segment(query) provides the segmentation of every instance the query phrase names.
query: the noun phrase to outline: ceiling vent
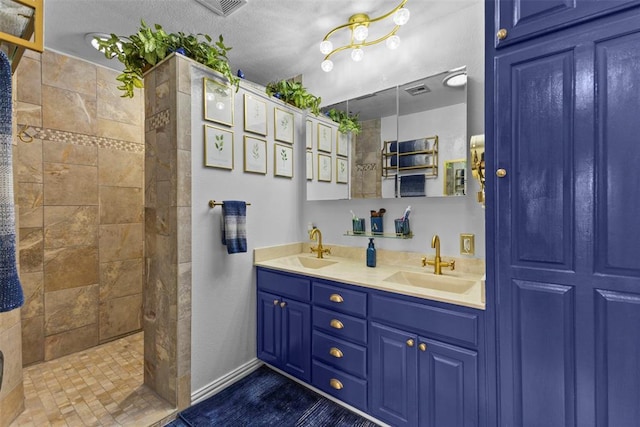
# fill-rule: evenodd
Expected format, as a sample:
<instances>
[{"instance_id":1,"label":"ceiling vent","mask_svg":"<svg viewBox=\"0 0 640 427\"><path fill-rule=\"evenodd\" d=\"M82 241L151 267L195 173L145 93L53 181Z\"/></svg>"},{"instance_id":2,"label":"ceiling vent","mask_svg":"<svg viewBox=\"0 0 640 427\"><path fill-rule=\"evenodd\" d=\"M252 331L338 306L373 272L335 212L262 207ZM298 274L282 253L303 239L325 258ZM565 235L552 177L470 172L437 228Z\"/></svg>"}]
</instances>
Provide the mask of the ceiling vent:
<instances>
[{"instance_id":1,"label":"ceiling vent","mask_svg":"<svg viewBox=\"0 0 640 427\"><path fill-rule=\"evenodd\" d=\"M414 96L430 92L430 89L424 84L420 84L415 86L411 87L405 89L406 92L412 96Z\"/></svg>"},{"instance_id":2,"label":"ceiling vent","mask_svg":"<svg viewBox=\"0 0 640 427\"><path fill-rule=\"evenodd\" d=\"M238 9L245 4L246 4L246 0L194 0L211 10L216 14L220 16L227 17Z\"/></svg>"}]
</instances>

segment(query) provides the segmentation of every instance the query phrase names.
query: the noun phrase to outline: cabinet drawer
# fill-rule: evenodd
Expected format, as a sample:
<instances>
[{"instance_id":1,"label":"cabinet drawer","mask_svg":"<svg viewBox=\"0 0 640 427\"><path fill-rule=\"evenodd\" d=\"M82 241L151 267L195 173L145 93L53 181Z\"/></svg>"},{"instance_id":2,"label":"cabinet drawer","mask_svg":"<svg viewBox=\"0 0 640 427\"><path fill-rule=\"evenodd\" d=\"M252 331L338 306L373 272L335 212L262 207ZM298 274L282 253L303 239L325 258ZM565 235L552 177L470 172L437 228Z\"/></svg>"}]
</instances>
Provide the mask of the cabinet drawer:
<instances>
[{"instance_id":1,"label":"cabinet drawer","mask_svg":"<svg viewBox=\"0 0 640 427\"><path fill-rule=\"evenodd\" d=\"M333 311L317 307L313 307L313 324L314 328L319 329L336 337L351 340L365 345L367 341L367 324L365 320L357 318Z\"/></svg>"},{"instance_id":2,"label":"cabinet drawer","mask_svg":"<svg viewBox=\"0 0 640 427\"><path fill-rule=\"evenodd\" d=\"M313 282L313 303L330 309L357 316L366 317L367 301L367 297L366 293L331 285Z\"/></svg>"},{"instance_id":3,"label":"cabinet drawer","mask_svg":"<svg viewBox=\"0 0 640 427\"><path fill-rule=\"evenodd\" d=\"M367 352L365 347L349 343L349 342L335 338L318 331L313 331L312 351L313 357L333 367L362 378L366 378L366 372Z\"/></svg>"},{"instance_id":4,"label":"cabinet drawer","mask_svg":"<svg viewBox=\"0 0 640 427\"><path fill-rule=\"evenodd\" d=\"M287 297L306 302L310 301L310 292L311 294L310 280L296 276L273 272L268 270L258 269L257 274L257 286L259 290L273 293L282 296Z\"/></svg>"},{"instance_id":5,"label":"cabinet drawer","mask_svg":"<svg viewBox=\"0 0 640 427\"><path fill-rule=\"evenodd\" d=\"M371 318L389 324L407 328L413 332L445 338L445 341L453 341L476 348L478 344L479 322L478 315L460 311L456 311L378 295L370 295L370 310Z\"/></svg>"},{"instance_id":6,"label":"cabinet drawer","mask_svg":"<svg viewBox=\"0 0 640 427\"><path fill-rule=\"evenodd\" d=\"M363 380L339 371L314 360L312 368L313 385L319 389L357 408L366 412L367 408L367 382Z\"/></svg>"}]
</instances>

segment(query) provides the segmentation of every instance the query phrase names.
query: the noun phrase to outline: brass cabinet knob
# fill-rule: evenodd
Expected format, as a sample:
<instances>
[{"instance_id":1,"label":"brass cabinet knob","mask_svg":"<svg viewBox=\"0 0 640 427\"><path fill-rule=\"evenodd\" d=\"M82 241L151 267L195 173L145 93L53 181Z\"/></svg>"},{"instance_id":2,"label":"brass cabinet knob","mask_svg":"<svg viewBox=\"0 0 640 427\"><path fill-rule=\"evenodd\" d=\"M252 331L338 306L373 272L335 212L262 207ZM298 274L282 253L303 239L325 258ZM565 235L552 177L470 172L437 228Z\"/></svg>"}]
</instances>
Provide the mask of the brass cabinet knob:
<instances>
[{"instance_id":1,"label":"brass cabinet knob","mask_svg":"<svg viewBox=\"0 0 640 427\"><path fill-rule=\"evenodd\" d=\"M508 174L507 173L506 169L500 168L496 170L496 176L500 178L504 177Z\"/></svg>"},{"instance_id":2,"label":"brass cabinet knob","mask_svg":"<svg viewBox=\"0 0 640 427\"><path fill-rule=\"evenodd\" d=\"M408 339L406 342L407 346L409 347L413 347L414 345L414 340L412 339Z\"/></svg>"},{"instance_id":3,"label":"brass cabinet knob","mask_svg":"<svg viewBox=\"0 0 640 427\"><path fill-rule=\"evenodd\" d=\"M342 296L338 294L332 294L331 296L330 294L329 300L336 303L342 303L344 300Z\"/></svg>"},{"instance_id":4,"label":"brass cabinet knob","mask_svg":"<svg viewBox=\"0 0 640 427\"><path fill-rule=\"evenodd\" d=\"M343 356L343 354L341 350L335 347L332 347L331 349L330 347L329 354L332 356L336 358L342 358Z\"/></svg>"},{"instance_id":5,"label":"brass cabinet knob","mask_svg":"<svg viewBox=\"0 0 640 427\"><path fill-rule=\"evenodd\" d=\"M278 305L279 304L279 300L274 300L273 303L274 305Z\"/></svg>"},{"instance_id":6,"label":"brass cabinet knob","mask_svg":"<svg viewBox=\"0 0 640 427\"><path fill-rule=\"evenodd\" d=\"M282 301L280 304L280 307L283 308L286 306L286 302Z\"/></svg>"},{"instance_id":7,"label":"brass cabinet knob","mask_svg":"<svg viewBox=\"0 0 640 427\"><path fill-rule=\"evenodd\" d=\"M341 390L343 388L343 384L338 380L334 378L332 378L329 383L331 387L337 390Z\"/></svg>"},{"instance_id":8,"label":"brass cabinet knob","mask_svg":"<svg viewBox=\"0 0 640 427\"><path fill-rule=\"evenodd\" d=\"M420 343L419 346L420 351L426 351L427 347L428 346L424 343Z\"/></svg>"},{"instance_id":9,"label":"brass cabinet knob","mask_svg":"<svg viewBox=\"0 0 640 427\"><path fill-rule=\"evenodd\" d=\"M332 319L330 322L330 326L336 329L343 329L344 327L343 323L340 321L336 319Z\"/></svg>"},{"instance_id":10,"label":"brass cabinet knob","mask_svg":"<svg viewBox=\"0 0 640 427\"><path fill-rule=\"evenodd\" d=\"M497 36L498 40L502 40L506 39L507 35L508 34L506 29L502 28L497 32Z\"/></svg>"}]
</instances>

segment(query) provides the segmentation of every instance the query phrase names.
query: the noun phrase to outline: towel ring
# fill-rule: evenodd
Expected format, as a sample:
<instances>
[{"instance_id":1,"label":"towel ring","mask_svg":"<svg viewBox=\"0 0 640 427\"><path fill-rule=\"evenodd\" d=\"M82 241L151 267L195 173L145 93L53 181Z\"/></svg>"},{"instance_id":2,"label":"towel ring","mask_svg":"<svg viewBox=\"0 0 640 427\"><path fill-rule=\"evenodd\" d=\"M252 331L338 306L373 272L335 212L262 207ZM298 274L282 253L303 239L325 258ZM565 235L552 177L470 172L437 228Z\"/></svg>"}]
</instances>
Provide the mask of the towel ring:
<instances>
[{"instance_id":1,"label":"towel ring","mask_svg":"<svg viewBox=\"0 0 640 427\"><path fill-rule=\"evenodd\" d=\"M32 143L34 139L33 136L29 135L26 131L28 130L30 126L26 124L23 124L17 135L20 140L25 143Z\"/></svg>"}]
</instances>

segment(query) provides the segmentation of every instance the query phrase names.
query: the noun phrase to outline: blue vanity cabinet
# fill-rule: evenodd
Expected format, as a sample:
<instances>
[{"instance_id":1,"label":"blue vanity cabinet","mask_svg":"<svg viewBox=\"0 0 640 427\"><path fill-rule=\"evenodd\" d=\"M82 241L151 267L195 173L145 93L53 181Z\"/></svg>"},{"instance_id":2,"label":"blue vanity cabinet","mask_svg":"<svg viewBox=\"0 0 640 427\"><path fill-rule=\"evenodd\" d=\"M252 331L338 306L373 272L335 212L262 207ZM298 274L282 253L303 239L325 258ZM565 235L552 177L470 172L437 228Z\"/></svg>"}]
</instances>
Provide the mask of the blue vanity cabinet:
<instances>
[{"instance_id":1,"label":"blue vanity cabinet","mask_svg":"<svg viewBox=\"0 0 640 427\"><path fill-rule=\"evenodd\" d=\"M258 269L258 301L257 346L258 358L304 381L311 382L311 333L310 280L302 277Z\"/></svg>"},{"instance_id":2,"label":"blue vanity cabinet","mask_svg":"<svg viewBox=\"0 0 640 427\"><path fill-rule=\"evenodd\" d=\"M561 30L496 50L493 31L487 33L486 104L487 178L487 254L494 254L493 262L487 262L487 315L494 333L495 353L491 350L492 363L497 375L496 426L555 426L582 427L639 425L640 413L640 272L640 187L634 174L640 155L640 102L640 7L633 7L577 24L569 19ZM489 2L486 9L487 29L492 28L500 2ZM525 11L555 2L520 1ZM593 1L594 7L627 3Z\"/></svg>"},{"instance_id":3,"label":"blue vanity cabinet","mask_svg":"<svg viewBox=\"0 0 640 427\"><path fill-rule=\"evenodd\" d=\"M575 0L571 1L561 0L496 0L496 19L489 22L493 38L498 48L502 47L572 25L581 22L631 7L640 3L638 0ZM505 31L498 35L501 30Z\"/></svg>"}]
</instances>

